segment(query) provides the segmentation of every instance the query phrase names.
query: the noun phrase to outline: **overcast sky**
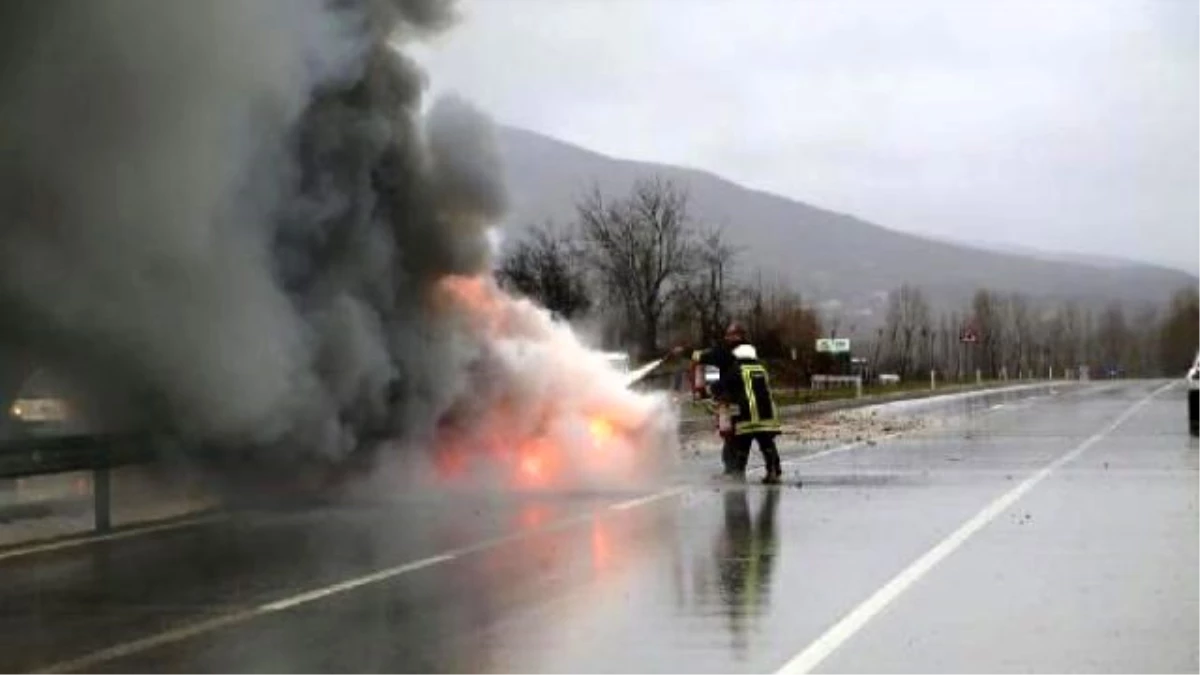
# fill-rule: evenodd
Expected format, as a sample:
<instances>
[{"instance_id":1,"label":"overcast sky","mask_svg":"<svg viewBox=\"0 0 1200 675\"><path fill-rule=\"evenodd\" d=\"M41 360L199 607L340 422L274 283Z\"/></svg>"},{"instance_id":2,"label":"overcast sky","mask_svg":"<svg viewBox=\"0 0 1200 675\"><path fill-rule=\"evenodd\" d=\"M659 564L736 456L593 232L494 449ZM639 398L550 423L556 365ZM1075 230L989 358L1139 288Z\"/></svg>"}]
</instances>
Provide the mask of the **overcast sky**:
<instances>
[{"instance_id":1,"label":"overcast sky","mask_svg":"<svg viewBox=\"0 0 1200 675\"><path fill-rule=\"evenodd\" d=\"M432 93L457 91L503 123L529 128L614 156L684 165L712 171L742 184L853 214L893 228L963 240L1122 256L1167 264L1195 272L1200 266L1200 133L1197 0L1003 0L466 0L460 25L417 52L429 72Z\"/></svg>"}]
</instances>

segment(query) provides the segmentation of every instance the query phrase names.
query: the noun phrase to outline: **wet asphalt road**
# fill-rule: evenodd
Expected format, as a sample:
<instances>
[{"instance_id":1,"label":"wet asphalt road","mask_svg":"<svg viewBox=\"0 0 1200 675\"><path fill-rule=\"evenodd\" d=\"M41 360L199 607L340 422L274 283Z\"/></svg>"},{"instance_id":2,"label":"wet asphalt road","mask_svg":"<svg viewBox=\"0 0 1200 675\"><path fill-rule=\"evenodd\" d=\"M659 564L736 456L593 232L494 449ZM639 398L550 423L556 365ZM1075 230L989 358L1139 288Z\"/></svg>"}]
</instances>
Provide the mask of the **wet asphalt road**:
<instances>
[{"instance_id":1,"label":"wet asphalt road","mask_svg":"<svg viewBox=\"0 0 1200 675\"><path fill-rule=\"evenodd\" d=\"M1181 385L1144 400L1162 381L1070 386L1055 394L993 396L886 408L881 414L933 414L949 423L911 435L788 463L788 474L804 477L803 488L718 487L704 481L714 467L689 462L675 491L549 499L478 498L457 503L428 497L313 513L262 513L58 551L0 559L0 671L25 671L53 667L94 672L388 671L761 672L814 670L824 672L1198 672L1198 583L1197 444L1186 431L1185 391Z\"/></svg>"}]
</instances>

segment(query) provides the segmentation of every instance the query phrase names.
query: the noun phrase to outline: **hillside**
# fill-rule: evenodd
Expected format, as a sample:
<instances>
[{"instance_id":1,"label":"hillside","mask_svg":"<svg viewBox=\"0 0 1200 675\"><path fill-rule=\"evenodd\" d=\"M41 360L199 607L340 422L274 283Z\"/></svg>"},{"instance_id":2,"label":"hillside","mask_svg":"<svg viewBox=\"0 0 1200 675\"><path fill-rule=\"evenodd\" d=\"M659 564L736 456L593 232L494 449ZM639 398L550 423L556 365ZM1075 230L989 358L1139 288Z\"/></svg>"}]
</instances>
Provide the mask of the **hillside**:
<instances>
[{"instance_id":1,"label":"hillside","mask_svg":"<svg viewBox=\"0 0 1200 675\"><path fill-rule=\"evenodd\" d=\"M742 270L753 275L761 268L764 280L782 280L825 307L842 307L849 316L861 316L866 323L878 318L886 292L906 282L921 285L937 306L961 306L978 287L1028 294L1035 299L1052 300L1071 297L1095 306L1115 299L1127 304L1162 303L1179 287L1198 284L1196 277L1174 270L1131 262L1118 265L1043 255L990 250L908 234L783 197L745 188L710 173L678 167L612 158L526 130L503 126L498 133L513 205L507 221L513 235L529 224L552 220L560 224L573 221L575 200L595 185L608 194L624 194L637 178L659 175L688 188L692 215L696 221L723 226L730 240L743 247Z\"/></svg>"}]
</instances>

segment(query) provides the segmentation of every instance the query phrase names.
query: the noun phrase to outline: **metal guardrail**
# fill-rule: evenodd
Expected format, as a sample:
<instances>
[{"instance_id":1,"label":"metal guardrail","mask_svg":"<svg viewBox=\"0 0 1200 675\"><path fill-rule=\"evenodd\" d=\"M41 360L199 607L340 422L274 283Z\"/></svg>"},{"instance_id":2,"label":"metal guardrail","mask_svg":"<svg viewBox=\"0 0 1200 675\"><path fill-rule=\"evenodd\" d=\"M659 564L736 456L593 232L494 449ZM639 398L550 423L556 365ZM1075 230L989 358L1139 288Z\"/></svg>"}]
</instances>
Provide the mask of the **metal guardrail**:
<instances>
[{"instance_id":1,"label":"metal guardrail","mask_svg":"<svg viewBox=\"0 0 1200 675\"><path fill-rule=\"evenodd\" d=\"M0 441L0 478L11 478L105 468L150 461L155 457L154 447L148 437L120 435L65 435Z\"/></svg>"},{"instance_id":2,"label":"metal guardrail","mask_svg":"<svg viewBox=\"0 0 1200 675\"><path fill-rule=\"evenodd\" d=\"M33 476L91 470L93 477L94 531L101 532L111 529L111 469L121 466L152 462L158 455L150 437L115 435L68 435L0 441L0 479L18 479Z\"/></svg>"}]
</instances>

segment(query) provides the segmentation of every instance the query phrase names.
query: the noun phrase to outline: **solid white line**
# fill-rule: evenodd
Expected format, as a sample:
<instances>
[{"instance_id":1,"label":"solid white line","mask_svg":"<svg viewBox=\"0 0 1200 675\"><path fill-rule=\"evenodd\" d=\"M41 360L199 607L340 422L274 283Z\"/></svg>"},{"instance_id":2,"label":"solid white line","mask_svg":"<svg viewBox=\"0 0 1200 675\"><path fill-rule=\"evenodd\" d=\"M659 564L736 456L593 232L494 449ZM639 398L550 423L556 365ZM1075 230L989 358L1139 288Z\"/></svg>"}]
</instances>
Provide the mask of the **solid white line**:
<instances>
[{"instance_id":1,"label":"solid white line","mask_svg":"<svg viewBox=\"0 0 1200 675\"><path fill-rule=\"evenodd\" d=\"M262 605L258 609L265 613L281 611L363 586L382 581L407 573L454 559L457 555L451 554L442 554L390 568L280 600Z\"/></svg>"},{"instance_id":2,"label":"solid white line","mask_svg":"<svg viewBox=\"0 0 1200 675\"><path fill-rule=\"evenodd\" d=\"M131 538L143 535L187 527L220 520L227 516L220 514L214 514L160 524L138 527L107 534L95 535L38 545L33 545L0 553L0 561L31 555L86 546L94 544Z\"/></svg>"},{"instance_id":3,"label":"solid white line","mask_svg":"<svg viewBox=\"0 0 1200 675\"><path fill-rule=\"evenodd\" d=\"M385 569L218 617L163 632L93 652L80 657L55 663L38 670L38 672L53 672L92 671L100 664L200 635L266 615L283 611L422 569L431 567L470 554L497 547L501 545L568 528L581 523L594 520L600 512L590 511L584 514L563 519L537 529L496 537L429 557ZM677 487L632 500L611 505L610 509L627 510L685 492L686 487Z\"/></svg>"},{"instance_id":4,"label":"solid white line","mask_svg":"<svg viewBox=\"0 0 1200 675\"><path fill-rule=\"evenodd\" d=\"M1046 466L1014 488L989 504L950 535L916 560L779 669L779 673L809 673L933 568L1057 469L1075 459L1118 427L1157 395L1176 385L1172 382L1156 390L1132 406L1101 431Z\"/></svg>"},{"instance_id":5,"label":"solid white line","mask_svg":"<svg viewBox=\"0 0 1200 675\"><path fill-rule=\"evenodd\" d=\"M678 487L663 490L657 493L611 505L609 508L613 510L627 510L667 498L681 494L686 491L686 487Z\"/></svg>"}]
</instances>

